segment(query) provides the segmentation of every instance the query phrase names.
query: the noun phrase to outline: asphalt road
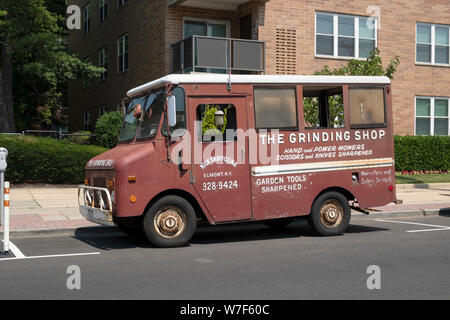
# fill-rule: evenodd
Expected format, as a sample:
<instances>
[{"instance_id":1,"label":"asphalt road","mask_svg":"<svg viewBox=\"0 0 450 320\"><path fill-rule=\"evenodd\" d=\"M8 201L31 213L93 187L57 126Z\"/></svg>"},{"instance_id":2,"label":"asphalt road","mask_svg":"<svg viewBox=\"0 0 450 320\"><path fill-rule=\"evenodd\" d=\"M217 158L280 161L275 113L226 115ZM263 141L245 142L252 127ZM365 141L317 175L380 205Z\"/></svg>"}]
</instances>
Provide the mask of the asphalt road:
<instances>
[{"instance_id":1,"label":"asphalt road","mask_svg":"<svg viewBox=\"0 0 450 320\"><path fill-rule=\"evenodd\" d=\"M326 238L313 236L304 220L300 219L284 230L272 230L261 224L243 224L202 228L198 230L190 245L184 248L166 249L154 248L141 238L130 238L119 232L111 232L110 228L93 233L80 228L74 236L22 238L12 239L15 245L26 258L9 260L0 259L0 299L215 299L437 299L450 299L450 216L383 218L370 216L354 219L347 233L339 237ZM81 289L67 289L68 266L79 266ZM367 272L369 266L378 266L380 271L380 289L368 290L367 281L373 274ZM72 256L63 256L67 254L83 254Z\"/></svg>"}]
</instances>

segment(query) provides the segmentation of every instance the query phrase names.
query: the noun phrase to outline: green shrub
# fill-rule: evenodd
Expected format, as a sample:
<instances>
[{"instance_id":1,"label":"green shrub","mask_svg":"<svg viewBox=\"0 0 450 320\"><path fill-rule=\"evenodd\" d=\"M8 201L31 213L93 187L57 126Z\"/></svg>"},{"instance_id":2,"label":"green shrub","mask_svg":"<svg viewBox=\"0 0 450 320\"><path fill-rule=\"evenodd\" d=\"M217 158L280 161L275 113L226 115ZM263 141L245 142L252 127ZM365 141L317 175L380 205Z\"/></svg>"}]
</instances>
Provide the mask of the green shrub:
<instances>
[{"instance_id":1,"label":"green shrub","mask_svg":"<svg viewBox=\"0 0 450 320\"><path fill-rule=\"evenodd\" d=\"M67 136L66 140L73 143L83 145L90 145L93 137L91 135L90 137L91 133L90 131L79 131L74 133L73 132L74 136Z\"/></svg>"},{"instance_id":2,"label":"green shrub","mask_svg":"<svg viewBox=\"0 0 450 320\"><path fill-rule=\"evenodd\" d=\"M97 146L85 146L79 145L65 141L59 141L55 139L30 136L14 136L0 135L0 147L8 148L6 179L13 183L33 182L52 183L66 183L73 184L82 182L84 178L84 169L87 162L92 158L108 150Z\"/></svg>"},{"instance_id":3,"label":"green shrub","mask_svg":"<svg viewBox=\"0 0 450 320\"><path fill-rule=\"evenodd\" d=\"M118 141L123 122L122 113L118 111L114 111L106 113L100 117L97 121L95 130L97 145L102 146L108 148L112 148L116 146Z\"/></svg>"},{"instance_id":4,"label":"green shrub","mask_svg":"<svg viewBox=\"0 0 450 320\"><path fill-rule=\"evenodd\" d=\"M427 170L450 170L450 137L444 136L395 136L394 141L395 151L396 171Z\"/></svg>"}]
</instances>

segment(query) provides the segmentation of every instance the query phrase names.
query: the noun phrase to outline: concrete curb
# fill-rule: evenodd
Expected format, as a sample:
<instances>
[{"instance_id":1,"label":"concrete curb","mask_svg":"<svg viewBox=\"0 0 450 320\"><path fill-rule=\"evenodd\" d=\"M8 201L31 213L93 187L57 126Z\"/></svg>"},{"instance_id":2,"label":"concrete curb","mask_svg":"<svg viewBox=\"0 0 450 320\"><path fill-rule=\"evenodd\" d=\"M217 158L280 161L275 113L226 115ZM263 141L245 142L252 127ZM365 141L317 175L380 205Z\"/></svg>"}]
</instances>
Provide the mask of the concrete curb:
<instances>
[{"instance_id":1,"label":"concrete curb","mask_svg":"<svg viewBox=\"0 0 450 320\"><path fill-rule=\"evenodd\" d=\"M396 184L396 189L397 191L404 190L412 190L421 189L440 188L445 188L450 190L450 183L430 183L428 184Z\"/></svg>"},{"instance_id":2,"label":"concrete curb","mask_svg":"<svg viewBox=\"0 0 450 320\"><path fill-rule=\"evenodd\" d=\"M356 211L352 211L352 219L361 219L373 217L377 218L378 217L411 217L415 216L419 217L434 216L442 215L442 214L450 216L450 211L448 212L441 213L441 210L432 209L428 210L424 209L417 210L409 210L398 212L371 212L367 215Z\"/></svg>"},{"instance_id":3,"label":"concrete curb","mask_svg":"<svg viewBox=\"0 0 450 320\"><path fill-rule=\"evenodd\" d=\"M90 226L86 227L81 227L70 228L58 229L48 229L26 230L15 230L10 232L10 239L19 238L44 237L49 236L65 236L70 235L74 236L78 232L83 235L96 235L109 233L120 232L117 228L113 227L103 226Z\"/></svg>"}]
</instances>

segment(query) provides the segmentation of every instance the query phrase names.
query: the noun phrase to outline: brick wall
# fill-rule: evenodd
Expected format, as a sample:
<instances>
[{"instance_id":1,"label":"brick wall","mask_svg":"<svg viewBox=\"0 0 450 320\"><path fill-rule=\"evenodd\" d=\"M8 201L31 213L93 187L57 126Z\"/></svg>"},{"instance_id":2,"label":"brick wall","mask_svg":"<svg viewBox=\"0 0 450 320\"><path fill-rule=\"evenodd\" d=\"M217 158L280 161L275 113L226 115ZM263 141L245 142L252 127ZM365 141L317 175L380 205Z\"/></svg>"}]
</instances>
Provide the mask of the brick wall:
<instances>
[{"instance_id":1,"label":"brick wall","mask_svg":"<svg viewBox=\"0 0 450 320\"><path fill-rule=\"evenodd\" d=\"M272 0L265 5L264 23L259 26L259 40L266 41L267 74L276 73L276 28L293 29L297 31L297 74L311 74L325 66L337 67L347 62L343 60L315 58L314 46L315 40L315 11L321 11L368 16L367 9L369 5L378 5L381 10L381 28L378 32L378 46L382 54L383 64L387 65L390 59L396 55L400 55L400 66L394 77L393 86L393 98L394 130L396 134L414 134L414 100L417 95L450 97L450 68L443 67L417 66L415 62L415 34L416 22L424 22L450 25L450 4L448 0L398 0L394 1L366 0L353 1L349 0Z\"/></svg>"},{"instance_id":2,"label":"brick wall","mask_svg":"<svg viewBox=\"0 0 450 320\"><path fill-rule=\"evenodd\" d=\"M371 4L381 7L381 28L378 32L378 46L381 51L384 65L388 64L389 60L396 55L400 56L400 65L393 83L394 129L396 134L414 134L414 99L417 95L450 97L450 68L442 67L421 66L415 65L415 32L416 22L425 22L441 24L450 24L450 6L448 0L357 0L271 0L266 3L252 1L240 6L236 12L197 9L182 7L168 8L166 0L130 0L123 8L117 9L117 1L109 1L108 20L99 25L98 16L98 0L91 0L91 33L86 36L80 31L74 32L70 38L70 47L83 57L90 56L97 64L99 50L103 45L108 47L109 66L107 81L93 84L85 90L80 82L70 84L69 101L71 130L82 127L83 110L92 109L96 115L101 105L115 106L130 88L169 73L171 66L171 44L182 40L183 17L224 20L230 20L231 37L240 38L240 18L252 13L252 38L266 42L266 65L267 74L277 73L277 30L291 30L289 34L295 34L294 48L283 51L283 46L278 45L278 61L282 57L280 53L296 54L288 62L295 61L295 73L300 74L312 74L326 65L337 67L348 62L345 60L316 58L314 50L315 36L315 11L321 11L368 16L367 9ZM129 35L129 71L122 74L117 74L117 38L126 31ZM88 0L73 0L69 2L83 6ZM279 64L278 70L283 70Z\"/></svg>"},{"instance_id":3,"label":"brick wall","mask_svg":"<svg viewBox=\"0 0 450 320\"><path fill-rule=\"evenodd\" d=\"M118 8L118 1L110 0L108 4L108 18L100 24L98 4L98 0L71 0L69 4L75 4L83 8L86 3L90 3L91 31L87 36L82 30L73 31L69 39L69 48L77 53L83 58L88 56L94 64L98 65L98 50L106 46L108 58L108 76L106 81L96 81L85 89L82 81L72 81L69 85L68 99L69 103L69 131L79 130L83 128L83 115L85 111L91 111L91 129L95 129L95 122L101 106L107 106L109 110L115 109L128 90L138 85L152 80L165 74L165 60L164 56L165 36L165 22L164 17L166 8L166 0L136 0L130 1L122 7ZM118 74L118 38L127 32L129 39L129 70Z\"/></svg>"}]
</instances>

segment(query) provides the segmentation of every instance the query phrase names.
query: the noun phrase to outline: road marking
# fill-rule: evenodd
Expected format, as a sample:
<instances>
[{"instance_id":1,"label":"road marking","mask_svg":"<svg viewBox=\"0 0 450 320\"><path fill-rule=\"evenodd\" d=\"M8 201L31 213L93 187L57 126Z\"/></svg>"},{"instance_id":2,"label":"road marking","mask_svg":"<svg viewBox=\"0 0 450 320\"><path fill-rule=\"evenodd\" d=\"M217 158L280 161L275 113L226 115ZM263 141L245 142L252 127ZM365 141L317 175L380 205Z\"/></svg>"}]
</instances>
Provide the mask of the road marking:
<instances>
[{"instance_id":1,"label":"road marking","mask_svg":"<svg viewBox=\"0 0 450 320\"><path fill-rule=\"evenodd\" d=\"M9 244L10 248L10 250L14 255L17 258L24 258L25 256L17 246L11 242Z\"/></svg>"},{"instance_id":2,"label":"road marking","mask_svg":"<svg viewBox=\"0 0 450 320\"><path fill-rule=\"evenodd\" d=\"M407 232L411 233L424 232L435 231L450 230L450 227L446 226L436 225L420 223L411 222L399 221L391 220L379 219L375 219L375 221L388 222L404 224L418 225L419 226L432 227L433 229L413 230L408 230Z\"/></svg>"},{"instance_id":3,"label":"road marking","mask_svg":"<svg viewBox=\"0 0 450 320\"><path fill-rule=\"evenodd\" d=\"M11 242L9 242L10 251L14 254L15 257L8 258L4 258L0 259L0 261L21 260L34 259L49 258L68 257L79 256L98 255L102 253L100 252L81 253L67 254L48 255L34 256L25 256L17 246Z\"/></svg>"}]
</instances>

